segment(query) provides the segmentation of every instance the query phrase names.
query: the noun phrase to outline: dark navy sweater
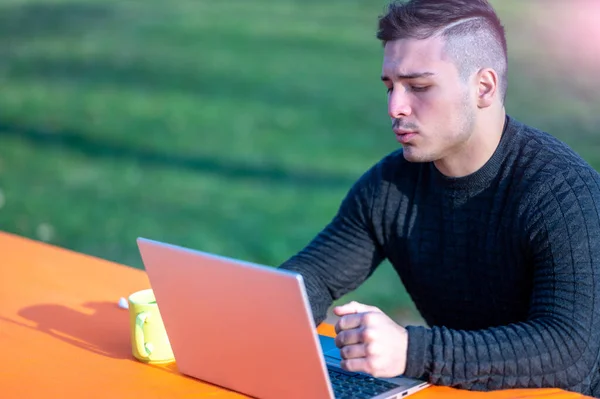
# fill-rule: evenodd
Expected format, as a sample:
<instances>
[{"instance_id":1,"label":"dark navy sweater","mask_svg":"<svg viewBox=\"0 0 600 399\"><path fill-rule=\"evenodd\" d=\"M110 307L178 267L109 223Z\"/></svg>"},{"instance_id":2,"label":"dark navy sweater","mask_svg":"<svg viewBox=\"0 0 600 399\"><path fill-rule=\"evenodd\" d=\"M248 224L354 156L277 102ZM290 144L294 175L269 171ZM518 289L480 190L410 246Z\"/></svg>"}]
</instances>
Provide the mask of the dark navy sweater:
<instances>
[{"instance_id":1,"label":"dark navy sweater","mask_svg":"<svg viewBox=\"0 0 600 399\"><path fill-rule=\"evenodd\" d=\"M600 175L567 146L551 136L508 117L499 146L492 157L480 170L464 178L449 178L441 174L432 163L408 163L400 150L391 153L366 172L350 190L332 221L304 249L280 266L303 274L315 322L322 322L331 303L363 283L385 258L390 261L428 326L407 326L409 340L406 376L425 379L434 384L479 390L531 387L557 387L596 396L600 395L599 357L600 353Z\"/></svg>"}]
</instances>

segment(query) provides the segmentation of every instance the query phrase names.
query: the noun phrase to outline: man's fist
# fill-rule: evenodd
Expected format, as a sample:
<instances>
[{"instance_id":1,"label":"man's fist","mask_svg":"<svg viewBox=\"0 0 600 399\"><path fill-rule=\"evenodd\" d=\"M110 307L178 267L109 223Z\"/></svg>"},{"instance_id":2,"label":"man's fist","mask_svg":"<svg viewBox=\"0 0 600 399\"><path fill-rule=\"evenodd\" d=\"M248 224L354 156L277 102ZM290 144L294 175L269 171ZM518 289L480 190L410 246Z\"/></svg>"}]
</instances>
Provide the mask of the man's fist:
<instances>
[{"instance_id":1,"label":"man's fist","mask_svg":"<svg viewBox=\"0 0 600 399\"><path fill-rule=\"evenodd\" d=\"M405 373L408 342L408 335L406 330L397 324L380 310L378 308L358 303L353 301L345 305L334 308L334 313L340 318L335 327L337 335L335 339L336 345L340 350L342 358L341 366L346 370L356 372L364 372L376 377L391 378Z\"/></svg>"}]
</instances>

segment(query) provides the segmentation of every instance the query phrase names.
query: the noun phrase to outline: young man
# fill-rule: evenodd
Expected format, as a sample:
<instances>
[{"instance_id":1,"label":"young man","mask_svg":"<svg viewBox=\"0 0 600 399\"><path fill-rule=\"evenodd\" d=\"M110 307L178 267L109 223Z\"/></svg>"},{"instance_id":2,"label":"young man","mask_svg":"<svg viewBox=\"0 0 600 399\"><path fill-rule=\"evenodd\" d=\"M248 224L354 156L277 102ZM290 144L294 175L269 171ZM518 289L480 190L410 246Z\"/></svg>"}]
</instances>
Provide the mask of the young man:
<instances>
[{"instance_id":1,"label":"young man","mask_svg":"<svg viewBox=\"0 0 600 399\"><path fill-rule=\"evenodd\" d=\"M556 387L600 396L598 361L600 354L600 175L564 144L549 135L521 123L505 114L504 101L507 84L507 60L504 30L492 7L484 0L412 0L405 4L391 4L386 15L380 18L378 36L384 45L382 80L388 91L388 109L394 132L403 148L387 156L365 173L350 190L333 220L308 246L281 266L303 274L316 323L322 322L332 301L357 288L385 258L390 260L429 327L400 326L376 308L352 302L334 310L338 316L336 344L341 348L344 368L384 377L401 375L426 379L433 384L480 390L532 387Z\"/></svg>"}]
</instances>

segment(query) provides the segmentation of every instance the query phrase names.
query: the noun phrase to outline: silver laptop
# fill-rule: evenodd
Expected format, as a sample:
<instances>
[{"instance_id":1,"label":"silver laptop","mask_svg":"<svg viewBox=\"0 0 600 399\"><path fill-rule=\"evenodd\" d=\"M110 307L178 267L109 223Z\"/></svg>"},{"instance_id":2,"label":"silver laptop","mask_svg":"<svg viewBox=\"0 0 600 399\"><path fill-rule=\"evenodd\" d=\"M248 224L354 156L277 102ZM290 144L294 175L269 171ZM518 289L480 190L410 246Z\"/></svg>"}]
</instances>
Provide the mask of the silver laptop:
<instances>
[{"instance_id":1,"label":"silver laptop","mask_svg":"<svg viewBox=\"0 0 600 399\"><path fill-rule=\"evenodd\" d=\"M337 399L348 398L383 399L404 397L428 386L426 382L407 378L377 379L365 374L345 372L340 366L340 356L332 338L317 334L301 274L233 259L138 237L138 247L172 347L178 369L182 374L259 399Z\"/></svg>"}]
</instances>

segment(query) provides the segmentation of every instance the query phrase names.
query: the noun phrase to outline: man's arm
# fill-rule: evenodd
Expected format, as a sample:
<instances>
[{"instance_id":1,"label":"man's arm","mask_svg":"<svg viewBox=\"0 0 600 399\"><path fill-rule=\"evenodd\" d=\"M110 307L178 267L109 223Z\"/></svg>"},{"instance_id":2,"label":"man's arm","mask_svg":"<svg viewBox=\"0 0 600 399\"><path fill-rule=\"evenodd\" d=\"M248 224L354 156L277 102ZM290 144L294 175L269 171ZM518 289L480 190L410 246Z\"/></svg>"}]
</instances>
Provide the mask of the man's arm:
<instances>
[{"instance_id":1,"label":"man's arm","mask_svg":"<svg viewBox=\"0 0 600 399\"><path fill-rule=\"evenodd\" d=\"M353 186L347 194L334 218L303 250L279 267L298 272L303 275L315 323L319 324L325 319L327 310L334 300L355 289L370 276L383 259L383 253L375 237L372 220L372 205L374 196L381 186L381 164L377 164L363 175Z\"/></svg>"},{"instance_id":2,"label":"man's arm","mask_svg":"<svg viewBox=\"0 0 600 399\"><path fill-rule=\"evenodd\" d=\"M476 331L459 331L441 327L408 327L408 360L405 376L428 378L433 384L454 386L468 389L483 390L525 387L556 387L589 393L591 380L595 377L600 348L600 179L593 171L579 170L564 176L549 177L540 190L530 215L529 228L530 251L535 267L532 295L528 320L524 322Z\"/></svg>"}]
</instances>

